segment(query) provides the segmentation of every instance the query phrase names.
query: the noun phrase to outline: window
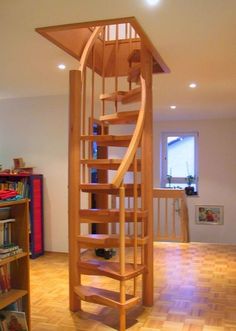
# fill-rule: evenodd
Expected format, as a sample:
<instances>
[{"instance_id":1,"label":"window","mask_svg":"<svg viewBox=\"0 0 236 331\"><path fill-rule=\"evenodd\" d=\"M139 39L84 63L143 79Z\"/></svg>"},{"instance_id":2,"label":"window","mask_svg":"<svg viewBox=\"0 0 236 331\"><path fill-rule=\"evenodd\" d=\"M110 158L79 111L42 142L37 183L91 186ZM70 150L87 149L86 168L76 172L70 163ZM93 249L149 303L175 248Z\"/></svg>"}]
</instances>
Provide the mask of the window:
<instances>
[{"instance_id":1,"label":"window","mask_svg":"<svg viewBox=\"0 0 236 331\"><path fill-rule=\"evenodd\" d=\"M198 133L196 132L183 133L171 132L166 133L162 133L161 136L161 187L185 188L189 183L194 189L195 195L198 189Z\"/></svg>"}]
</instances>

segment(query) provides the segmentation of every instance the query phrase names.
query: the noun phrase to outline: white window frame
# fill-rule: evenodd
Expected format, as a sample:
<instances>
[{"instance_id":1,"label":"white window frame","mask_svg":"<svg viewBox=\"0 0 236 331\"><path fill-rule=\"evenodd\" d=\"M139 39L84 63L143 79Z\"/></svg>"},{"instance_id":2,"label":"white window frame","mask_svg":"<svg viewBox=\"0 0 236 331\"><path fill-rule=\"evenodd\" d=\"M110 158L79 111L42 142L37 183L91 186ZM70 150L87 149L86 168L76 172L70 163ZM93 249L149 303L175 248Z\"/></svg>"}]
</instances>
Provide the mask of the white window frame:
<instances>
[{"instance_id":1,"label":"white window frame","mask_svg":"<svg viewBox=\"0 0 236 331\"><path fill-rule=\"evenodd\" d=\"M167 157L167 145L168 145L167 141L167 137L187 137L189 136L194 137L194 174L190 174L193 175L195 179L194 179L193 183L196 187L196 191L198 192L198 178L199 180L198 173L198 145L199 133L197 132L181 132L171 131L169 132L162 132L161 134L160 145L160 184L163 188L167 187L168 182L167 178L168 172L167 166L168 162ZM186 177L172 177L172 184L176 184L178 187L178 184L186 182L187 187Z\"/></svg>"}]
</instances>

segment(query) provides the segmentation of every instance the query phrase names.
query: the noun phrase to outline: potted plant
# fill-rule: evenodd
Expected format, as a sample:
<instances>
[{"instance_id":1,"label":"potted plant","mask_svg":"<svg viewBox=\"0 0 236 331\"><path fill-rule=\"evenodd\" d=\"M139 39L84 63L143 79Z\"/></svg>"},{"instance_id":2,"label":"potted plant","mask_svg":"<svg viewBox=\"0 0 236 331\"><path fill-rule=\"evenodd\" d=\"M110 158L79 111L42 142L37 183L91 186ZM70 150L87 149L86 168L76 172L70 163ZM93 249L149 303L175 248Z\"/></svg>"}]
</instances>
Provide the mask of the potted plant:
<instances>
[{"instance_id":1,"label":"potted plant","mask_svg":"<svg viewBox=\"0 0 236 331\"><path fill-rule=\"evenodd\" d=\"M194 195L195 191L194 193L194 187L190 185L195 181L195 177L191 175L188 175L185 179L187 182L188 186L186 188L185 186L185 191L187 195Z\"/></svg>"},{"instance_id":2,"label":"potted plant","mask_svg":"<svg viewBox=\"0 0 236 331\"><path fill-rule=\"evenodd\" d=\"M171 187L172 177L172 175L168 174L167 174L166 178L167 178L169 189Z\"/></svg>"}]
</instances>

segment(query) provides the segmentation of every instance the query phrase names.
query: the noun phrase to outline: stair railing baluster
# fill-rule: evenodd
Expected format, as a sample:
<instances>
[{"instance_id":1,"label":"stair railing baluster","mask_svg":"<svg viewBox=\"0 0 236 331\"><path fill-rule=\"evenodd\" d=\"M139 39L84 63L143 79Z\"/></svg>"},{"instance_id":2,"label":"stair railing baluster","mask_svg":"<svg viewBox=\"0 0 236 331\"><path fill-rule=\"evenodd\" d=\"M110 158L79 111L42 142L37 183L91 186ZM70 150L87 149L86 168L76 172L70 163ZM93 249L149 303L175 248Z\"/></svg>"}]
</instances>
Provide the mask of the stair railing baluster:
<instances>
[{"instance_id":1,"label":"stair railing baluster","mask_svg":"<svg viewBox=\"0 0 236 331\"><path fill-rule=\"evenodd\" d=\"M102 92L104 95L105 91L105 59L105 51L106 35L106 30L108 30L108 26L105 26L103 30L103 44L102 55L103 53L102 60ZM101 115L104 115L105 113L105 100L102 100L101 106ZM102 123L102 133L103 135L103 130L104 126Z\"/></svg>"},{"instance_id":2,"label":"stair railing baluster","mask_svg":"<svg viewBox=\"0 0 236 331\"><path fill-rule=\"evenodd\" d=\"M131 54L131 50L133 45L132 42L131 30L131 26L129 22L129 54ZM130 91L132 87L132 83L130 80L129 82L129 89ZM131 61L129 61L129 67L131 70L132 65Z\"/></svg>"},{"instance_id":3,"label":"stair railing baluster","mask_svg":"<svg viewBox=\"0 0 236 331\"><path fill-rule=\"evenodd\" d=\"M168 210L168 198L165 198L165 237L168 237L169 232L168 221L168 213L169 215Z\"/></svg>"},{"instance_id":4,"label":"stair railing baluster","mask_svg":"<svg viewBox=\"0 0 236 331\"><path fill-rule=\"evenodd\" d=\"M134 269L137 269L138 251L138 225L137 220L138 200L138 194L137 175L137 159L136 154L135 154L133 162L134 164L133 178L134 192L133 202L134 218L134 231L133 235L134 239ZM138 295L137 294L137 277L135 277L134 280L134 296Z\"/></svg>"},{"instance_id":5,"label":"stair railing baluster","mask_svg":"<svg viewBox=\"0 0 236 331\"><path fill-rule=\"evenodd\" d=\"M116 95L118 91L118 54L119 46L118 42L119 34L119 26L120 25L116 24L116 31L115 35L116 39L115 40L115 91ZM116 99L115 104L115 111L118 112L118 103Z\"/></svg>"},{"instance_id":6,"label":"stair railing baluster","mask_svg":"<svg viewBox=\"0 0 236 331\"><path fill-rule=\"evenodd\" d=\"M176 206L176 200L178 203L178 199L173 199L172 204L172 229L171 238L172 236L173 240L176 240L176 222L175 217L176 219L175 215L176 217L176 209L175 204Z\"/></svg>"},{"instance_id":7,"label":"stair railing baluster","mask_svg":"<svg viewBox=\"0 0 236 331\"><path fill-rule=\"evenodd\" d=\"M91 119L90 134L89 132L90 136L93 132L94 113L94 103L95 93L94 89L95 83L95 49L93 45L92 54L92 71L91 88L91 116L90 114Z\"/></svg>"},{"instance_id":8,"label":"stair railing baluster","mask_svg":"<svg viewBox=\"0 0 236 331\"><path fill-rule=\"evenodd\" d=\"M82 119L83 117L82 124L82 134L85 135L86 133L86 84L87 72L87 68L85 67L84 71L82 74L83 83L82 102ZM82 143L82 159L85 159L86 157L86 143L84 140ZM84 163L82 166L82 182L85 183L86 179L86 168Z\"/></svg>"},{"instance_id":9,"label":"stair railing baluster","mask_svg":"<svg viewBox=\"0 0 236 331\"><path fill-rule=\"evenodd\" d=\"M123 182L122 182L120 187L119 190L119 210L120 212L119 217L120 237L120 272L121 276L125 276L125 190ZM121 304L125 304L126 298L126 290L125 281L121 279L120 284L120 302ZM126 329L126 314L125 309L121 307L120 310L120 330L123 330L122 331Z\"/></svg>"}]
</instances>

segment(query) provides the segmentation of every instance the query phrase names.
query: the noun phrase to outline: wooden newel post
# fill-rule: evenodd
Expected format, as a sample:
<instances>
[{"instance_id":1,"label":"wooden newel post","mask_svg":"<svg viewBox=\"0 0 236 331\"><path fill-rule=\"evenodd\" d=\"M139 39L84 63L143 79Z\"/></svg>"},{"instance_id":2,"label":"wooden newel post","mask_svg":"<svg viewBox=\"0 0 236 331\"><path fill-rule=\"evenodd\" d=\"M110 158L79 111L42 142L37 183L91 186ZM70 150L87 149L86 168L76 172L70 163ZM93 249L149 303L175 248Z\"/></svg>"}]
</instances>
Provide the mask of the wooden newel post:
<instances>
[{"instance_id":1,"label":"wooden newel post","mask_svg":"<svg viewBox=\"0 0 236 331\"><path fill-rule=\"evenodd\" d=\"M144 262L147 267L147 273L143 277L143 304L147 306L153 306L153 291L154 287L153 270L153 118L152 95L152 81L153 59L151 54L142 43L141 54L141 71L146 83L146 97L145 120L143 131L142 144L142 189L143 209L148 210L148 219L145 225L145 233L148 237L148 243L144 249Z\"/></svg>"},{"instance_id":2,"label":"wooden newel post","mask_svg":"<svg viewBox=\"0 0 236 331\"><path fill-rule=\"evenodd\" d=\"M68 189L69 187L68 196L69 226L69 272L70 294L70 310L77 311L81 308L81 303L74 291L75 286L80 284L80 276L76 267L78 261L80 257L80 251L76 239L76 235L79 235L80 228L79 225L80 193L80 146L81 124L81 97L82 85L81 72L73 69L70 73L70 77L69 116L69 160Z\"/></svg>"}]
</instances>

